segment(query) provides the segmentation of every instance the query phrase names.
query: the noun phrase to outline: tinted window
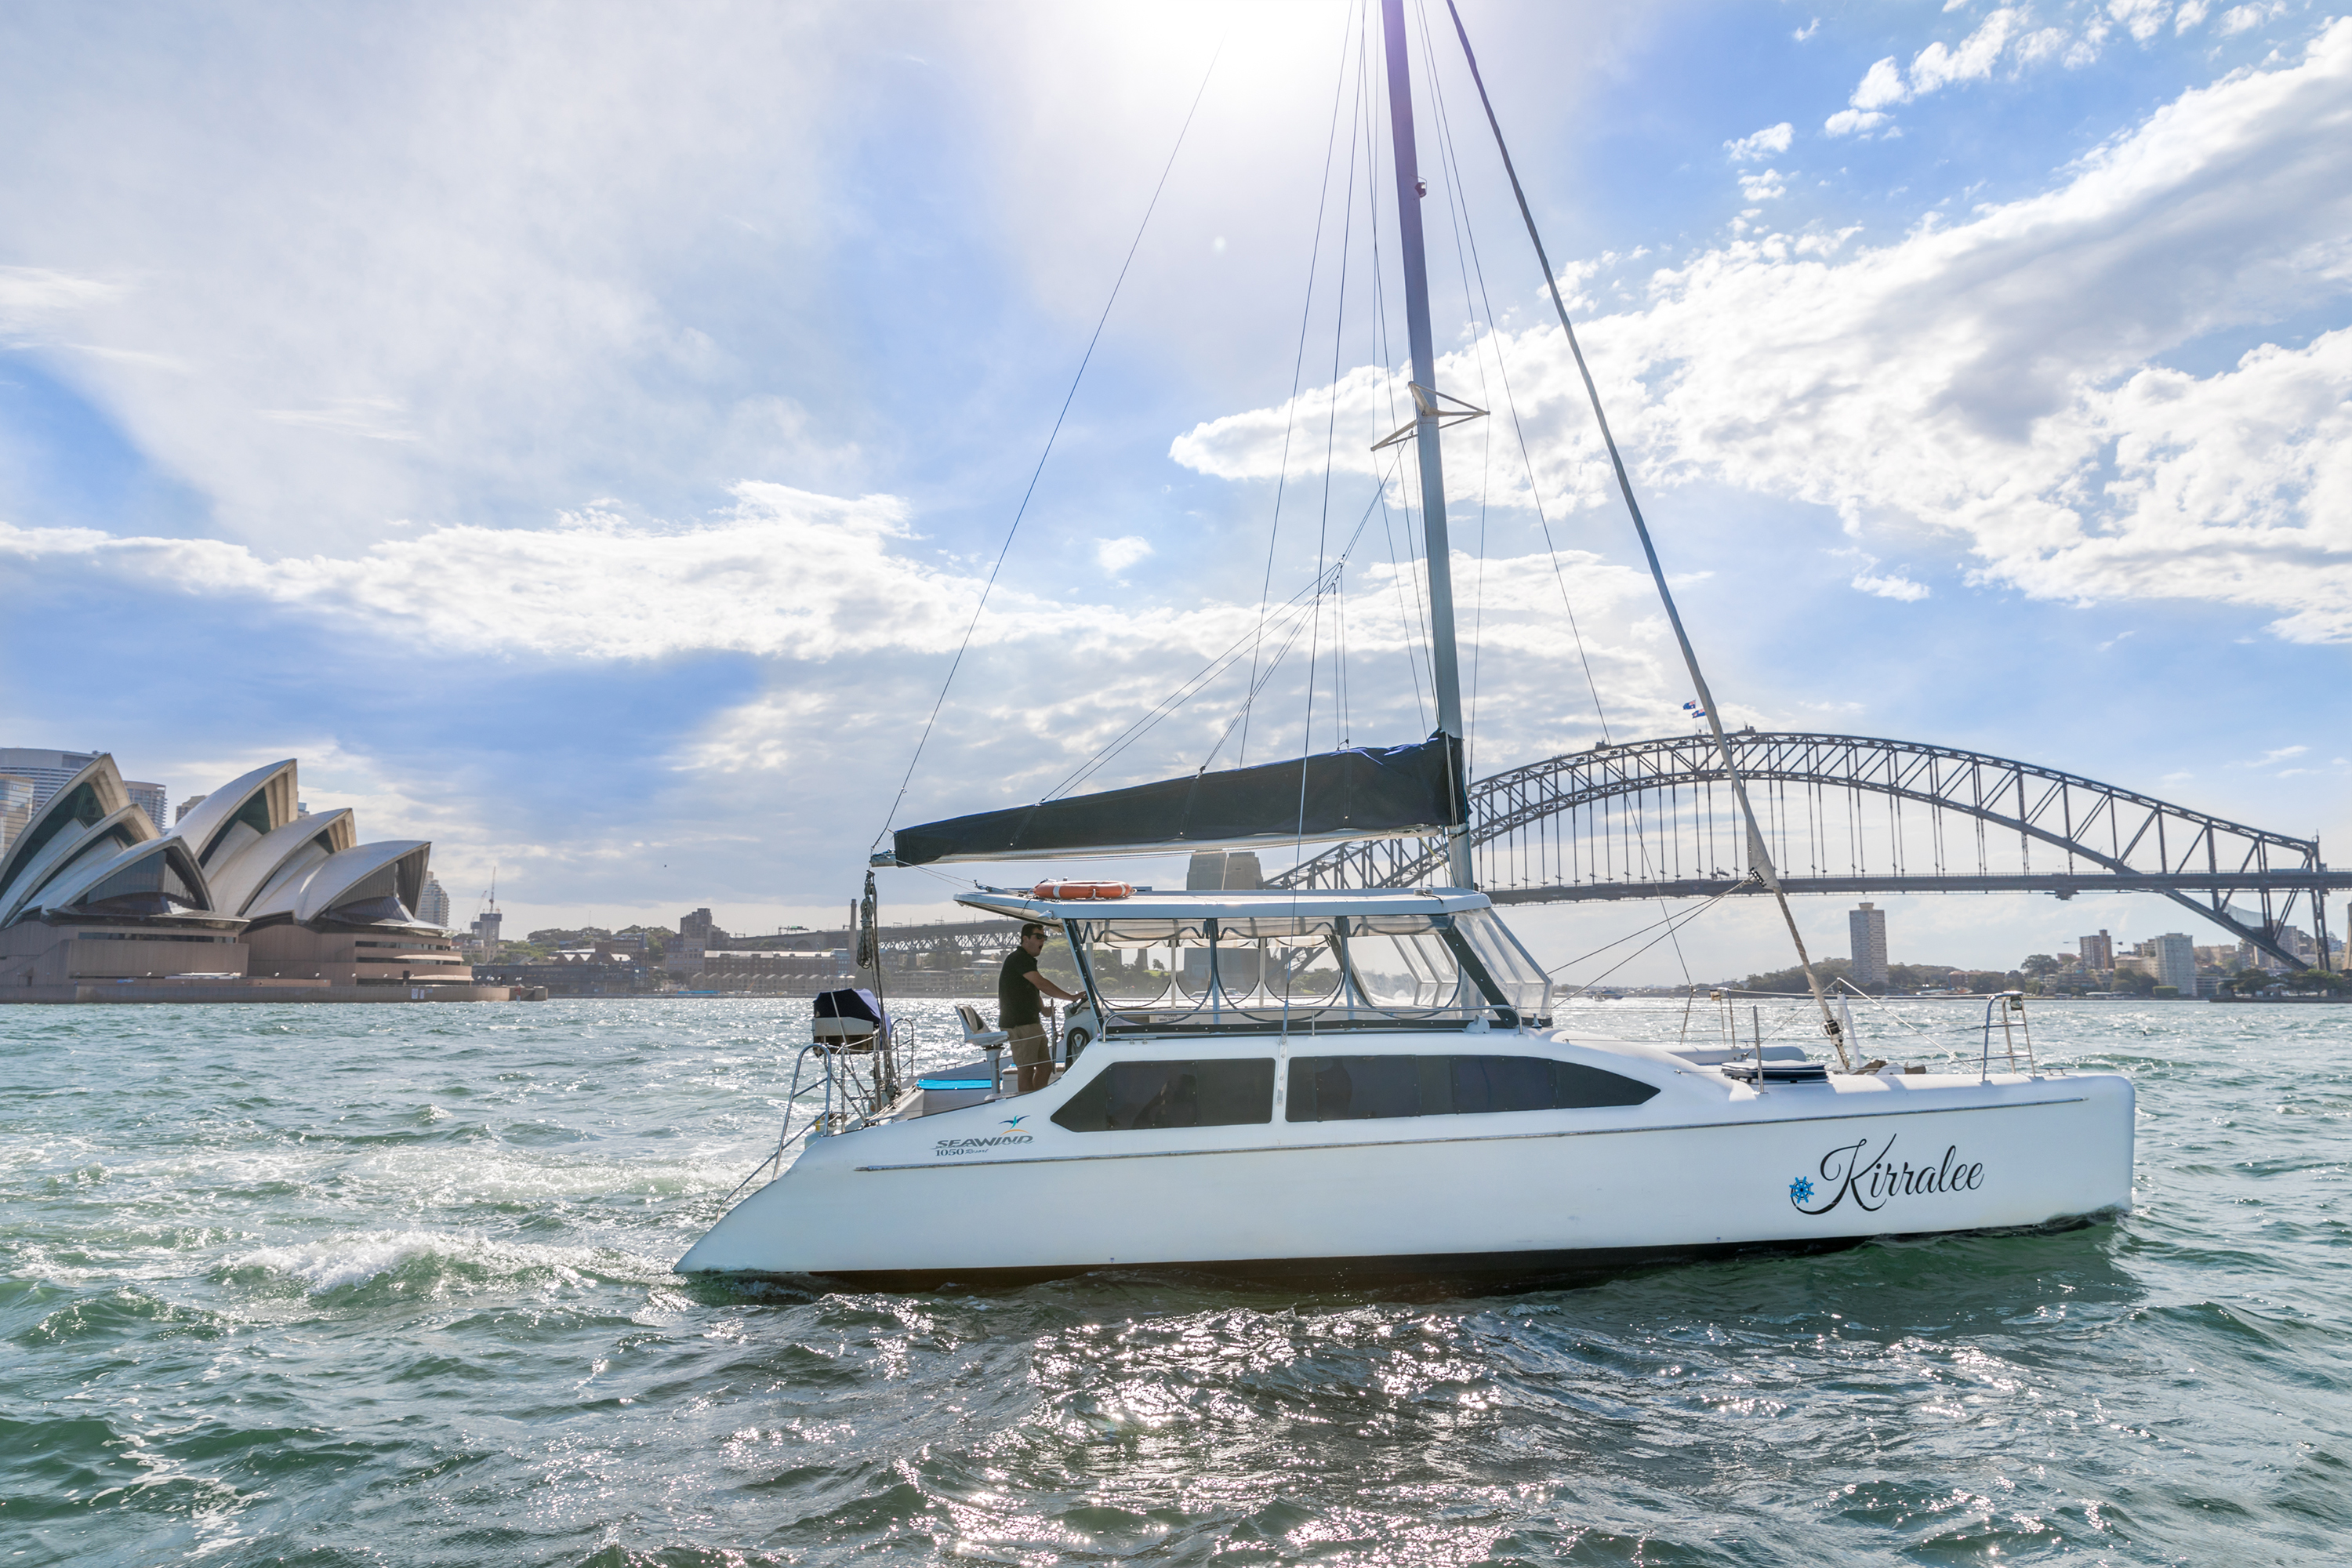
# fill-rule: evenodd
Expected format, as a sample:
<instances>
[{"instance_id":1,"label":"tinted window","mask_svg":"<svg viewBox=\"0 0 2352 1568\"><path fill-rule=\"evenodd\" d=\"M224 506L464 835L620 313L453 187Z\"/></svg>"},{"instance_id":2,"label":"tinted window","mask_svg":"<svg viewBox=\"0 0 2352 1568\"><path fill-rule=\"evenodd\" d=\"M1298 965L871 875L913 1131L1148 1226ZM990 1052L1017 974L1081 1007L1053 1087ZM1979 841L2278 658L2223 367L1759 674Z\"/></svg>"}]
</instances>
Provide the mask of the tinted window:
<instances>
[{"instance_id":1,"label":"tinted window","mask_svg":"<svg viewBox=\"0 0 2352 1568\"><path fill-rule=\"evenodd\" d=\"M1596 1068L1538 1058L1464 1055L1412 1057L1390 1055L1369 1057L1294 1058L1291 1064L1286 1116L1289 1121L1313 1121L1638 1105L1658 1092L1654 1086Z\"/></svg>"},{"instance_id":2,"label":"tinted window","mask_svg":"<svg viewBox=\"0 0 2352 1568\"><path fill-rule=\"evenodd\" d=\"M1214 1126L1270 1122L1275 1066L1270 1058L1114 1062L1084 1086L1051 1119L1074 1132Z\"/></svg>"}]
</instances>

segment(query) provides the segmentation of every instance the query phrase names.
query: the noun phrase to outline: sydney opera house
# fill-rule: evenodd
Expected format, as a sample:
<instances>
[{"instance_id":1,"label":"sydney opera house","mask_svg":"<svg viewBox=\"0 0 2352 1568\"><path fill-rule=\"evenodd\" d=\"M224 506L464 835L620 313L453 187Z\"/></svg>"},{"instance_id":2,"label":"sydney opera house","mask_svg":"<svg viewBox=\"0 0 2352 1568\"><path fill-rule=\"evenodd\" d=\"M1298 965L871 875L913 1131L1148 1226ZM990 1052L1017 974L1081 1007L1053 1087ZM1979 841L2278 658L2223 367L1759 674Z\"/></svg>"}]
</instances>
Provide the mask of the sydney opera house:
<instances>
[{"instance_id":1,"label":"sydney opera house","mask_svg":"<svg viewBox=\"0 0 2352 1568\"><path fill-rule=\"evenodd\" d=\"M301 815L294 759L259 768L207 795L165 832L130 795L111 756L100 754L55 791L0 852L0 1002L507 1000L509 988L477 986L451 933L415 916L427 879L429 841L361 843L349 809Z\"/></svg>"}]
</instances>

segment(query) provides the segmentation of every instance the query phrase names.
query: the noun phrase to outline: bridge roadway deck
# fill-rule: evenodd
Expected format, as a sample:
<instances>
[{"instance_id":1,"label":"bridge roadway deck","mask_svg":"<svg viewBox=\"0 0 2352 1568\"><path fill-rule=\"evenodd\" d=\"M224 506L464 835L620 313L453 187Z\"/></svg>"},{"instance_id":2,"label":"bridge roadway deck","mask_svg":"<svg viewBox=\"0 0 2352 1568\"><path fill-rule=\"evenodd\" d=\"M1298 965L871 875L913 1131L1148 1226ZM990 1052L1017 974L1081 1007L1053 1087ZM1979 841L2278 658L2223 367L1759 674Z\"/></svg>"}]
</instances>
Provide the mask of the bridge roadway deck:
<instances>
[{"instance_id":1,"label":"bridge roadway deck","mask_svg":"<svg viewBox=\"0 0 2352 1568\"><path fill-rule=\"evenodd\" d=\"M2081 892L2250 891L2264 888L2306 891L2352 889L2352 871L2286 869L2263 873L2021 874L1780 877L1783 889L1791 894L1940 892L2037 892L2069 899ZM1762 894L1767 890L1759 879L1724 878L1486 889L1496 904L1603 900L1702 898L1738 893Z\"/></svg>"}]
</instances>

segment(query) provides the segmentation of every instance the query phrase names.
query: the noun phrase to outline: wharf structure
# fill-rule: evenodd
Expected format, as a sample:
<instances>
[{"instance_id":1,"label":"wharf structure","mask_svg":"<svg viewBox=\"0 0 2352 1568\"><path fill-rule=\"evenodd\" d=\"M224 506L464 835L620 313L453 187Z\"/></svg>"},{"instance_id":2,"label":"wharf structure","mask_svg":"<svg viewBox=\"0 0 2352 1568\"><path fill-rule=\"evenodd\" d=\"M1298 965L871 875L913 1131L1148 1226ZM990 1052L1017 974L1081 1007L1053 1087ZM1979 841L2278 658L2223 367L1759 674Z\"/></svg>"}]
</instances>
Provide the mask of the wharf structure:
<instances>
[{"instance_id":1,"label":"wharf structure","mask_svg":"<svg viewBox=\"0 0 2352 1568\"><path fill-rule=\"evenodd\" d=\"M399 840L362 844L350 809L308 815L300 808L295 759L268 763L204 795L166 831L120 773L110 754L95 753L53 789L0 855L0 1002L444 1001L509 999L509 987L478 985L451 933L415 914L429 879L429 841Z\"/></svg>"}]
</instances>

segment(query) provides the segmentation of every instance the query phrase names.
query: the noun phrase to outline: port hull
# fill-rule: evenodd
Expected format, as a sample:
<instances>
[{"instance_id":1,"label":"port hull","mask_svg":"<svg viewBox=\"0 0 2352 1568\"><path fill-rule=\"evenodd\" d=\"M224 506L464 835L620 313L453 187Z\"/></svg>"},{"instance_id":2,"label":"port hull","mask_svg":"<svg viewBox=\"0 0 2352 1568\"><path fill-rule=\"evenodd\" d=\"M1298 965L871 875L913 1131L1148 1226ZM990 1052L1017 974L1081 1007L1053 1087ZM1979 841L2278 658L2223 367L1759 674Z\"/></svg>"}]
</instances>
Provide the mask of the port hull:
<instances>
[{"instance_id":1,"label":"port hull","mask_svg":"<svg viewBox=\"0 0 2352 1568\"><path fill-rule=\"evenodd\" d=\"M1575 1275L1751 1251L1816 1250L1882 1237L2053 1228L2129 1209L2134 1110L2131 1084L2117 1075L1854 1079L1758 1093L1708 1072L1617 1059L1658 1082L1661 1092L1642 1107L1423 1119L1409 1122L1291 1123L1089 1134L1066 1132L1050 1123L1056 1091L823 1139L726 1216L678 1264L682 1271L800 1276L902 1288L1041 1279L1098 1269L1166 1269L1282 1279L1500 1279Z\"/></svg>"}]
</instances>

